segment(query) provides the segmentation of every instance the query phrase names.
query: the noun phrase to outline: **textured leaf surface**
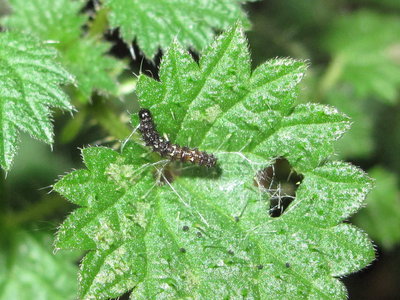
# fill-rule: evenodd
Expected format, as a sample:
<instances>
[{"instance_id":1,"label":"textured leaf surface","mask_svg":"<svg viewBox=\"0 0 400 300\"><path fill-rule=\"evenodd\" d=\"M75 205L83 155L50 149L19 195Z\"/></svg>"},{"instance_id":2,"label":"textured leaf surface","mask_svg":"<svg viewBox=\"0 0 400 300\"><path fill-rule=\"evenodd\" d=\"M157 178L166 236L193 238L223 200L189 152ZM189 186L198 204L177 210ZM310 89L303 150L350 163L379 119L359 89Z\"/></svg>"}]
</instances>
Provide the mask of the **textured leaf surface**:
<instances>
[{"instance_id":1,"label":"textured leaf surface","mask_svg":"<svg viewBox=\"0 0 400 300\"><path fill-rule=\"evenodd\" d=\"M400 45L400 37L398 33L400 30L400 20L399 16L382 15L374 12L364 11L357 12L340 18L332 25L331 31L326 40L326 46L335 59L339 60L342 68L341 77L343 80L352 84L359 97L363 97L373 95L387 102L395 102L400 84L400 59L398 53Z\"/></svg>"},{"instance_id":2,"label":"textured leaf surface","mask_svg":"<svg viewBox=\"0 0 400 300\"><path fill-rule=\"evenodd\" d=\"M17 234L13 235L13 240L7 242L7 247L3 246L0 253L0 300L7 300L11 299L26 300L37 299L46 300L58 300L76 299L77 285L76 273L77 269L74 263L75 255L64 253L53 254L51 247L52 240L50 235L37 233L20 232Z\"/></svg>"},{"instance_id":3,"label":"textured leaf surface","mask_svg":"<svg viewBox=\"0 0 400 300\"><path fill-rule=\"evenodd\" d=\"M72 172L57 183L53 188L81 208L73 212L60 228L55 247L91 250L81 264L80 297L86 299L116 297L130 289L132 299L164 299L183 298L206 299L242 298L269 299L341 299L346 297L346 290L338 278L366 266L375 256L369 237L351 225L340 223L359 210L371 185L370 181L362 171L346 163L338 162L322 163L331 152L332 144L349 126L348 118L330 107L310 104L292 107L297 94L296 87L306 68L304 62L287 59L272 59L251 72L247 42L240 28L233 28L221 36L204 54L199 65L176 43L165 54L160 70L160 82L141 75L137 89L143 106L151 109L160 132L168 133L170 140L212 152L219 158L219 169L208 169L192 166L169 165L138 143L128 144L121 154L106 148L86 148L82 153L87 169ZM296 198L282 216L273 219L269 214L269 194L253 184L256 173L274 161L277 156L286 156L296 170L302 170L304 179L298 190Z\"/></svg>"},{"instance_id":4,"label":"textured leaf surface","mask_svg":"<svg viewBox=\"0 0 400 300\"><path fill-rule=\"evenodd\" d=\"M203 49L211 40L214 34L215 29L224 29L233 24L240 19L244 24L248 24L246 16L239 6L249 0L193 0L189 1L183 0L164 1L150 0L106 0L105 4L110 10L109 18L112 27L119 27L124 40L129 44L136 38L140 48L148 58L152 58L156 53L158 48L165 49L175 38L184 45L199 50Z\"/></svg>"},{"instance_id":5,"label":"textured leaf surface","mask_svg":"<svg viewBox=\"0 0 400 300\"><path fill-rule=\"evenodd\" d=\"M19 130L24 131L36 138L49 144L53 143L53 131L50 119L50 107L56 107L71 111L72 107L63 91L59 88L59 84L64 84L72 82L72 76L55 62L56 50L44 44L20 34L10 33L0 33L0 106L0 163L3 169L8 170L11 166L12 160L17 150Z\"/></svg>"},{"instance_id":6,"label":"textured leaf surface","mask_svg":"<svg viewBox=\"0 0 400 300\"><path fill-rule=\"evenodd\" d=\"M18 0L7 0L11 6L12 14L3 20L3 24L10 29L33 34L44 40L50 40L55 42L54 46L61 51L61 59L64 65L69 71L75 75L77 86L87 100L94 89L109 93L116 93L116 87L115 78L109 74L115 68L119 68L119 62L110 56L104 54L109 51L110 46L108 43L84 36L82 32L82 27L87 21L87 16L80 14L85 1L57 0L34 0L30 1Z\"/></svg>"},{"instance_id":7,"label":"textured leaf surface","mask_svg":"<svg viewBox=\"0 0 400 300\"><path fill-rule=\"evenodd\" d=\"M400 234L399 230L400 226L400 194L397 185L398 179L396 175L380 167L376 167L369 173L375 180L375 184L376 188L367 196L367 207L363 208L355 218L355 223L369 233L376 241L380 245L387 249L391 249L400 243Z\"/></svg>"}]
</instances>

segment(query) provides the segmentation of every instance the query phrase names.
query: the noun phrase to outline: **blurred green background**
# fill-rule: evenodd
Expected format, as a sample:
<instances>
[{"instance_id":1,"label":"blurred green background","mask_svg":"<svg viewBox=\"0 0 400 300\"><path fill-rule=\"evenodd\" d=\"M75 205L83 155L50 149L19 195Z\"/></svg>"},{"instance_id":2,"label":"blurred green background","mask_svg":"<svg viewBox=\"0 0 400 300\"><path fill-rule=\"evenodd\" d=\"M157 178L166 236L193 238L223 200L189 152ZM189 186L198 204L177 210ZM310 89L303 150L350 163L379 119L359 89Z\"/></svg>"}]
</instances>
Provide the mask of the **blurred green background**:
<instances>
[{"instance_id":1,"label":"blurred green background","mask_svg":"<svg viewBox=\"0 0 400 300\"><path fill-rule=\"evenodd\" d=\"M349 291L349 299L400 299L400 196L399 191L400 151L400 0L394 0L264 0L244 6L253 25L248 34L254 66L270 58L285 56L308 60L310 68L302 84L299 102L319 102L332 105L349 115L354 122L352 128L337 144L337 158L349 161L367 171L376 181L376 188L368 197L369 205L351 220L370 234L376 245L377 257L371 266L362 271L343 279ZM11 264L10 257L21 264L13 268L12 275L24 270L26 276L17 276L15 287L25 287L27 296L34 285L30 274L48 269L42 279L50 282L58 275L57 286L71 291L75 289L76 268L80 253L62 253L52 256L51 239L59 224L74 207L55 193L51 193L51 186L60 175L82 166L79 148L95 144L118 147L120 141L131 132L129 125L129 113L137 110L137 100L133 94L136 74L140 71L156 76L161 53L152 63L139 55L133 61L128 49L115 32L108 32L105 37L114 44L110 52L131 67L120 75L120 98L106 98L100 95L94 95L90 104L79 101L80 95L70 93L78 112L73 115L55 112L55 144L53 149L24 135L11 173L0 176L1 233L0 266L0 283L11 279L2 266ZM0 299L17 299L25 294L14 294L9 286L5 291L0 284ZM51 260L59 260L59 269L51 269ZM0 14L7 13L6 5L0 0ZM35 250L49 253L48 257L35 256ZM89 13L93 7L90 2L86 9ZM35 233L31 235L25 234L26 230ZM55 296L46 299L59 299Z\"/></svg>"}]
</instances>

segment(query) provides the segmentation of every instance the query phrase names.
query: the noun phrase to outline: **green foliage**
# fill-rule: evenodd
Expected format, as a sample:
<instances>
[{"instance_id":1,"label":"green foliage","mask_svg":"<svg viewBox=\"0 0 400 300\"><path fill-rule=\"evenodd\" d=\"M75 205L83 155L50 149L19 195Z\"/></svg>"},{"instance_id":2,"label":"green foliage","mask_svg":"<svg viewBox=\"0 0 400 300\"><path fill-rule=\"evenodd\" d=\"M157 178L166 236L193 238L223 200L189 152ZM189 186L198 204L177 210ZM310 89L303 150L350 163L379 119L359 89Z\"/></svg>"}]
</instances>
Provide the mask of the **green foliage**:
<instances>
[{"instance_id":1,"label":"green foliage","mask_svg":"<svg viewBox=\"0 0 400 300\"><path fill-rule=\"evenodd\" d=\"M147 57L152 58L156 53L158 48L165 49L175 38L182 44L188 47L192 47L197 50L202 50L211 40L214 34L215 29L225 29L239 20L248 26L249 25L246 16L240 8L241 3L249 2L255 0L194 0L190 1L180 0L167 1L147 0L129 1L131 0L106 0L105 4L110 10L109 18L112 27L119 27L123 38L127 43L131 43L135 39L143 52Z\"/></svg>"},{"instance_id":2,"label":"green foliage","mask_svg":"<svg viewBox=\"0 0 400 300\"><path fill-rule=\"evenodd\" d=\"M343 138L339 140L335 148L340 156L344 158L354 158L367 157L374 151L373 128L373 116L371 112L372 108L368 106L368 102L362 99L352 96L350 89L339 88L329 91L326 101L330 104L340 109L344 113L352 117L352 125L349 131L345 134Z\"/></svg>"},{"instance_id":3,"label":"green foliage","mask_svg":"<svg viewBox=\"0 0 400 300\"><path fill-rule=\"evenodd\" d=\"M9 170L18 145L18 131L21 130L42 141L49 144L53 143L53 131L50 119L50 107L55 107L70 111L72 107L67 96L57 85L73 82L71 75L55 62L56 51L46 44L19 34L6 32L0 34L0 92L1 108L0 129L1 133L0 142L0 164L3 169Z\"/></svg>"},{"instance_id":4,"label":"green foliage","mask_svg":"<svg viewBox=\"0 0 400 300\"><path fill-rule=\"evenodd\" d=\"M184 167L171 166L138 143L129 143L120 154L110 149L97 147L84 149L82 153L87 169L74 171L60 180L53 188L79 207L61 225L55 247L90 250L81 264L79 297L83 299L102 299L116 297L132 289L131 299L176 298L216 299L233 298L282 299L346 299L346 289L337 278L358 270L374 260L374 250L368 237L352 225L341 223L360 208L371 185L370 179L360 170L344 162L323 162L332 152L332 145L349 127L349 119L330 107L314 104L294 105L298 84L306 68L304 62L287 59L270 60L251 72L247 42L240 27L235 27L222 35L205 51L198 64L175 42L166 53L160 68L160 82L141 75L137 90L143 106L151 109L160 132L167 133L172 141L210 151L218 157L219 169L209 169L193 166ZM254 185L255 174L281 156L285 156L295 169L303 173L304 179L297 192L296 198L282 216L273 219L269 214L269 194ZM134 126L139 121L133 116ZM171 168L170 176L164 175Z\"/></svg>"},{"instance_id":5,"label":"green foliage","mask_svg":"<svg viewBox=\"0 0 400 300\"><path fill-rule=\"evenodd\" d=\"M52 240L50 235L46 234L34 233L19 231L11 236L7 243L2 245L0 253L0 300L7 300L11 299L26 300L36 299L47 300L60 300L75 299L77 287L76 284L76 268L73 263L77 255L70 253L60 253L54 256L51 245Z\"/></svg>"},{"instance_id":6,"label":"green foliage","mask_svg":"<svg viewBox=\"0 0 400 300\"><path fill-rule=\"evenodd\" d=\"M93 90L97 90L108 93L116 93L116 89L115 74L111 75L111 71L121 68L120 63L110 56L104 55L110 48L109 44L95 37L91 37L82 34L82 27L87 21L88 17L80 13L85 1L57 0L34 0L30 1L18 0L7 0L11 6L12 14L3 20L3 24L10 29L32 34L44 40L54 41L54 46L60 50L62 63L69 71L75 75L78 89L83 95L85 100L89 99Z\"/></svg>"},{"instance_id":7,"label":"green foliage","mask_svg":"<svg viewBox=\"0 0 400 300\"><path fill-rule=\"evenodd\" d=\"M392 103L397 100L398 90L400 83L400 59L398 56L398 50L400 46L400 18L397 16L384 15L370 11L361 10L352 14L343 16L335 20L332 26L331 31L326 37L325 46L332 55L335 62L339 67L340 71L339 78L352 85L358 97L376 96L380 100Z\"/></svg>"},{"instance_id":8,"label":"green foliage","mask_svg":"<svg viewBox=\"0 0 400 300\"><path fill-rule=\"evenodd\" d=\"M352 0L355 2L359 4L361 3L365 4L365 3L378 5L384 8L389 8L400 9L400 2L397 0Z\"/></svg>"},{"instance_id":9,"label":"green foliage","mask_svg":"<svg viewBox=\"0 0 400 300\"><path fill-rule=\"evenodd\" d=\"M367 207L361 210L354 219L355 223L364 229L381 245L386 249L391 249L400 242L400 194L397 186L398 182L398 177L394 174L387 171L381 167L376 167L368 173L376 180L376 188L367 196Z\"/></svg>"}]
</instances>

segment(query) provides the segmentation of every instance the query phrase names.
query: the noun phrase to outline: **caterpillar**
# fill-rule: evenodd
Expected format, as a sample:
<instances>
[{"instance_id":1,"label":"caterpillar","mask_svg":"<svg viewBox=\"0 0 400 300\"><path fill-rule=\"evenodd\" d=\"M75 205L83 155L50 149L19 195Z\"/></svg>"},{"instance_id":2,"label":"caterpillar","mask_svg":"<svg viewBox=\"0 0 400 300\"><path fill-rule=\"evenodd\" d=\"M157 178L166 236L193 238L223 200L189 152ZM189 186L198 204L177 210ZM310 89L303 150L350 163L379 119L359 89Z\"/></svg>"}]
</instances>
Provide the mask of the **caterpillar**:
<instances>
[{"instance_id":1,"label":"caterpillar","mask_svg":"<svg viewBox=\"0 0 400 300\"><path fill-rule=\"evenodd\" d=\"M205 166L210 168L215 166L217 162L217 158L213 154L209 154L203 151L200 151L196 148L183 147L177 144L173 144L164 138L160 136L156 129L156 125L154 124L151 112L147 109L140 109L139 113L138 113L140 121L139 130L146 145L152 147L153 151L159 153L162 157L166 157L172 161L176 161L187 162L201 166Z\"/></svg>"}]
</instances>

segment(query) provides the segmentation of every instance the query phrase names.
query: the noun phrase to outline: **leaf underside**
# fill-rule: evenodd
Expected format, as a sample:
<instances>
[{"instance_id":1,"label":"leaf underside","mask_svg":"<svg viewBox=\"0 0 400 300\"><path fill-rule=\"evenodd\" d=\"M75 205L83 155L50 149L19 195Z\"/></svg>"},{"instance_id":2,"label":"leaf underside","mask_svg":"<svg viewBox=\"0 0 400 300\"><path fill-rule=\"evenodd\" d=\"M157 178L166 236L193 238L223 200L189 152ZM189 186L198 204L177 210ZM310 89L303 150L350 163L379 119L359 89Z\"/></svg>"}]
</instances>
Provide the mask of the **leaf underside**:
<instances>
[{"instance_id":1,"label":"leaf underside","mask_svg":"<svg viewBox=\"0 0 400 300\"><path fill-rule=\"evenodd\" d=\"M0 35L0 155L0 164L3 169L9 170L17 150L19 131L23 131L40 140L51 145L53 141L53 131L50 118L51 114L49 107L55 107L70 111L72 107L67 96L58 85L72 83L73 77L68 73L55 61L56 51L45 44L20 34L4 32Z\"/></svg>"},{"instance_id":2,"label":"leaf underside","mask_svg":"<svg viewBox=\"0 0 400 300\"><path fill-rule=\"evenodd\" d=\"M241 298L258 299L345 299L347 290L337 278L365 267L374 257L374 250L368 237L353 225L341 223L360 208L372 182L360 169L343 162L324 162L332 152L332 145L349 127L349 119L331 107L313 104L294 106L298 84L307 68L305 62L288 59L272 59L251 72L247 42L242 29L238 26L224 33L205 51L198 65L178 43L174 43L165 54L160 69L160 82L141 75L137 89L142 107L151 108L159 132L168 134L170 141L212 152L218 159L218 168L208 169L190 165L169 164L167 160L160 160L143 145L129 142L121 153L102 147L87 148L81 152L87 169L74 171L61 179L53 188L80 207L71 214L59 229L56 248L75 248L90 250L82 262L80 274L80 297L102 299L116 297L131 289L131 299L159 299L182 298L205 299ZM304 175L295 199L279 218L269 216L269 194L254 184L256 173L282 156L286 157L293 167ZM132 124L137 125L138 119L134 115Z\"/></svg>"}]
</instances>

